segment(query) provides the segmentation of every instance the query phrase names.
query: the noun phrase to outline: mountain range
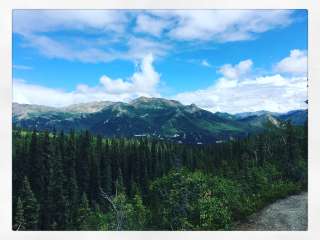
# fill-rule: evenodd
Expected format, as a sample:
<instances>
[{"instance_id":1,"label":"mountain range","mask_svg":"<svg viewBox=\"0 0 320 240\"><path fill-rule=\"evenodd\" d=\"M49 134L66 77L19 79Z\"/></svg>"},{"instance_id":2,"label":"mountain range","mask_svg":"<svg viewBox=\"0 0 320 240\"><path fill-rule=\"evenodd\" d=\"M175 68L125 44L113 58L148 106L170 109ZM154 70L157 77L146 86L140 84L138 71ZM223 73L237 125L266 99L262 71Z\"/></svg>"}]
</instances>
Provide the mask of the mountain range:
<instances>
[{"instance_id":1,"label":"mountain range","mask_svg":"<svg viewBox=\"0 0 320 240\"><path fill-rule=\"evenodd\" d=\"M45 106L13 103L13 126L29 129L46 130L59 130L70 131L71 129L78 130L88 129L95 134L112 137L135 137L150 136L161 139L169 139L181 143L194 143L198 144L224 141L234 137L242 137L252 133L256 133L264 130L268 126L280 127L281 121L289 120L295 125L303 125L307 118L307 110L297 110L286 113L276 113L265 111L231 114L219 112L213 113L202 109L193 104L189 105L184 105L177 101L160 98L152 98L140 97L128 103L103 101L86 103L71 105L67 107L58 108Z\"/></svg>"}]
</instances>

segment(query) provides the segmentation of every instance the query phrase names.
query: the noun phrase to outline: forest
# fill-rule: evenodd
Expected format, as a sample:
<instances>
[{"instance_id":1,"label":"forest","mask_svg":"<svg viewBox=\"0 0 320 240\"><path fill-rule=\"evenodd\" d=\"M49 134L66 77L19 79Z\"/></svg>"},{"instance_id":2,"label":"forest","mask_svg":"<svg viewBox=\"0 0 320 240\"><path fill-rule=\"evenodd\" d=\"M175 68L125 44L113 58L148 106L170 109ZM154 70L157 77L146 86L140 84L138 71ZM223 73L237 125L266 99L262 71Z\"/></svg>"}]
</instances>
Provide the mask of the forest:
<instances>
[{"instance_id":1,"label":"forest","mask_svg":"<svg viewBox=\"0 0 320 240\"><path fill-rule=\"evenodd\" d=\"M307 123L303 126L293 126L290 121L282 123L280 127L270 126L262 133L221 143L197 145L184 144L147 137L125 138L105 138L87 131L55 132L29 130L18 128L13 128L13 230L189 230L231 230L234 222L244 220L250 215L273 201L307 189L308 181L308 132Z\"/></svg>"}]
</instances>

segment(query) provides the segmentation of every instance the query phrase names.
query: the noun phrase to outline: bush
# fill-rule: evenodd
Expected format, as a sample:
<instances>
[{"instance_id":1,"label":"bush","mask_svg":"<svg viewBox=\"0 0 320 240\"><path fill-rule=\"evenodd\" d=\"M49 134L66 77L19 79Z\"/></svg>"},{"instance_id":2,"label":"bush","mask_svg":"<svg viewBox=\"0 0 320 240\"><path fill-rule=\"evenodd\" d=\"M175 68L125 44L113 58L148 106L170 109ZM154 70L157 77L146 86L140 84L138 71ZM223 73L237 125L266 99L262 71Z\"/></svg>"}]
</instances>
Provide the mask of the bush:
<instances>
[{"instance_id":1,"label":"bush","mask_svg":"<svg viewBox=\"0 0 320 240\"><path fill-rule=\"evenodd\" d=\"M229 180L219 177L214 177L197 171L192 173L186 170L179 171L173 171L167 175L156 180L151 184L150 189L153 198L158 205L154 208L159 210L154 213L158 222L155 224L160 224L162 229L173 230L205 230L228 229L232 221L232 213L241 207L240 198L240 194L235 183Z\"/></svg>"}]
</instances>

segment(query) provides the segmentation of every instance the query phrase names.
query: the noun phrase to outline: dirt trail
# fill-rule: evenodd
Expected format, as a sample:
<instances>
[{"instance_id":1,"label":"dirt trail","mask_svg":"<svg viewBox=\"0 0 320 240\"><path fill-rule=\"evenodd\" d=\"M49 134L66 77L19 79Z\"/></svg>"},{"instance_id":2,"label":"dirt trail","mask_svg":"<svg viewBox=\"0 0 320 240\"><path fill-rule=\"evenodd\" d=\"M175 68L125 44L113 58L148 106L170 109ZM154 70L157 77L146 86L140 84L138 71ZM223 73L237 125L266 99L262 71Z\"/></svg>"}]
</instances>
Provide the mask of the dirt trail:
<instances>
[{"instance_id":1,"label":"dirt trail","mask_svg":"<svg viewBox=\"0 0 320 240\"><path fill-rule=\"evenodd\" d=\"M308 201L307 194L306 192L298 195L294 195L278 201L266 207L257 213L252 215L247 223L242 223L236 226L234 230L245 231L273 231L300 231L307 230L308 216L307 205Z\"/></svg>"}]
</instances>

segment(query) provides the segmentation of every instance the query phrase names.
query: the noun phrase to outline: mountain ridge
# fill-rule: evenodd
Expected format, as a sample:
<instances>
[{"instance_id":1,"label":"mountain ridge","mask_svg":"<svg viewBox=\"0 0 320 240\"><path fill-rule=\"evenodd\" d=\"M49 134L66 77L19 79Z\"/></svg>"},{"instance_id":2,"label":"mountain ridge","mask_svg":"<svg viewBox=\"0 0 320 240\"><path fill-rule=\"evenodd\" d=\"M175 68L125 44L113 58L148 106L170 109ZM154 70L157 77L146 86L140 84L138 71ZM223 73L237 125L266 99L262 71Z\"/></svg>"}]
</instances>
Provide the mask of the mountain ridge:
<instances>
[{"instance_id":1,"label":"mountain ridge","mask_svg":"<svg viewBox=\"0 0 320 240\"><path fill-rule=\"evenodd\" d=\"M233 114L217 112L213 113L200 108L194 104L185 105L175 100L171 100L160 98L151 98L141 97L128 102L130 103L104 101L79 104L75 104L65 107L56 108L39 105L33 105L13 103L13 125L27 129L50 130L54 129L68 131L72 129L79 130L87 129L96 134L100 134L106 136L119 136L126 137L149 136L166 139L170 139L182 143L206 143L211 142L224 141L234 137L242 137L252 133L263 131L268 123L278 128L281 121L292 119L295 125L303 125L307 115L307 110L294 110L284 114L259 111L255 113Z\"/></svg>"}]
</instances>

